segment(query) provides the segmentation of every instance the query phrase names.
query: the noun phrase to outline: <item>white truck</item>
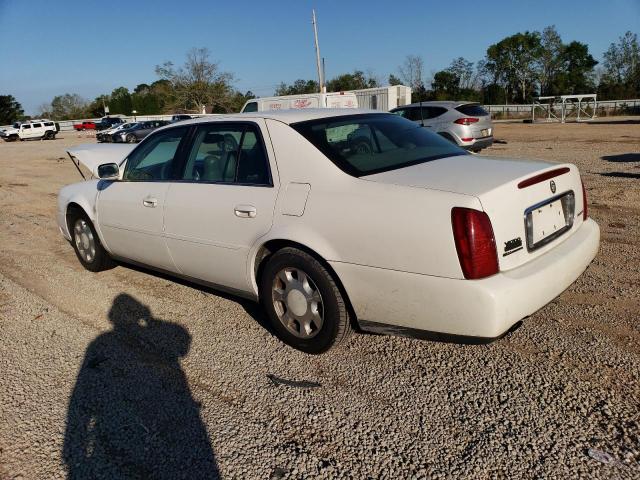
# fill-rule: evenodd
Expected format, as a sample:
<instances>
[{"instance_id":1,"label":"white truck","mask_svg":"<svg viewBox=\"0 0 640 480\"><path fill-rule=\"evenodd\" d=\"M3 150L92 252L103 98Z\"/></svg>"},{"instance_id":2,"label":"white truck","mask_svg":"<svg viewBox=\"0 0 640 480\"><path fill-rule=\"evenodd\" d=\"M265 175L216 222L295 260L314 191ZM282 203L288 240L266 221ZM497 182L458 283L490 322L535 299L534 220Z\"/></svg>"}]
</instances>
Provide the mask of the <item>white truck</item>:
<instances>
[{"instance_id":1,"label":"white truck","mask_svg":"<svg viewBox=\"0 0 640 480\"><path fill-rule=\"evenodd\" d=\"M57 133L57 129L55 124L53 121L45 119L40 119L21 123L15 123L8 129L0 131L0 136L4 140L8 142L20 140L35 139L40 139L47 140L54 139Z\"/></svg>"},{"instance_id":2,"label":"white truck","mask_svg":"<svg viewBox=\"0 0 640 480\"><path fill-rule=\"evenodd\" d=\"M352 93L356 95L358 104L358 108L386 111L405 105L411 104L411 88L403 85L397 85L393 86L388 86L354 90L345 93Z\"/></svg>"},{"instance_id":3,"label":"white truck","mask_svg":"<svg viewBox=\"0 0 640 480\"><path fill-rule=\"evenodd\" d=\"M257 112L273 110L319 108L359 108L357 98L355 94L350 92L334 92L330 93L319 93L295 95L267 97L252 99L246 102L241 110L242 113L249 112Z\"/></svg>"}]
</instances>

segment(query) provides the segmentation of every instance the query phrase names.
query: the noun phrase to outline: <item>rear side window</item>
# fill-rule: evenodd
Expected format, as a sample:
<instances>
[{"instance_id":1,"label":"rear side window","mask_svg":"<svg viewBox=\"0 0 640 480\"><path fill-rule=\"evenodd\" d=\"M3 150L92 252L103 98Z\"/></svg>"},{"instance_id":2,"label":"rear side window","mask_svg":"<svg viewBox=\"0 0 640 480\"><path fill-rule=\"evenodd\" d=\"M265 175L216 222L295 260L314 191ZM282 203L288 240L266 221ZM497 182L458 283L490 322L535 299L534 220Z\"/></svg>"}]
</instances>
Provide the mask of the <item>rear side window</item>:
<instances>
[{"instance_id":1,"label":"rear side window","mask_svg":"<svg viewBox=\"0 0 640 480\"><path fill-rule=\"evenodd\" d=\"M183 175L183 180L211 183L236 183L246 185L270 185L270 179L267 158L261 137L256 126L248 124L225 124L221 123L199 127L196 133L194 143L188 158Z\"/></svg>"},{"instance_id":2,"label":"rear side window","mask_svg":"<svg viewBox=\"0 0 640 480\"><path fill-rule=\"evenodd\" d=\"M428 118L436 118L447 112L447 109L443 107L428 107Z\"/></svg>"},{"instance_id":3,"label":"rear side window","mask_svg":"<svg viewBox=\"0 0 640 480\"><path fill-rule=\"evenodd\" d=\"M40 123L36 123L32 124L33 126L33 128L41 128L42 126L42 124Z\"/></svg>"},{"instance_id":4,"label":"rear side window","mask_svg":"<svg viewBox=\"0 0 640 480\"><path fill-rule=\"evenodd\" d=\"M23 125L22 126L23 131L25 129L31 129L31 125L29 124L25 124Z\"/></svg>"},{"instance_id":5,"label":"rear side window","mask_svg":"<svg viewBox=\"0 0 640 480\"><path fill-rule=\"evenodd\" d=\"M243 112L256 112L258 111L257 102L249 102L245 107L243 110Z\"/></svg>"},{"instance_id":6,"label":"rear side window","mask_svg":"<svg viewBox=\"0 0 640 480\"><path fill-rule=\"evenodd\" d=\"M467 105L462 105L456 108L457 111L465 115L472 116L485 116L489 115L487 111L477 104L465 104Z\"/></svg>"},{"instance_id":7,"label":"rear side window","mask_svg":"<svg viewBox=\"0 0 640 480\"><path fill-rule=\"evenodd\" d=\"M45 122L44 125L48 127L48 126L52 126L55 124L52 122Z\"/></svg>"}]
</instances>

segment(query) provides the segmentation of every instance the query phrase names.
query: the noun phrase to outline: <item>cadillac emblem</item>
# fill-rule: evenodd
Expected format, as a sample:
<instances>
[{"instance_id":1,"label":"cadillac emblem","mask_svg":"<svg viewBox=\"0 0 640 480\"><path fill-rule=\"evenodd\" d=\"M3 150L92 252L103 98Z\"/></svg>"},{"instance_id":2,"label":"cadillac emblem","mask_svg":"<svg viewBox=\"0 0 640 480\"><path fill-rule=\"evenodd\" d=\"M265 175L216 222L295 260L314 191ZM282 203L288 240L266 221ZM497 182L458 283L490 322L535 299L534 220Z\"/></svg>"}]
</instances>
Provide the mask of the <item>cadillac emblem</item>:
<instances>
[{"instance_id":1,"label":"cadillac emblem","mask_svg":"<svg viewBox=\"0 0 640 480\"><path fill-rule=\"evenodd\" d=\"M552 193L555 194L556 190L556 185L554 181L552 179L550 183L550 188Z\"/></svg>"}]
</instances>

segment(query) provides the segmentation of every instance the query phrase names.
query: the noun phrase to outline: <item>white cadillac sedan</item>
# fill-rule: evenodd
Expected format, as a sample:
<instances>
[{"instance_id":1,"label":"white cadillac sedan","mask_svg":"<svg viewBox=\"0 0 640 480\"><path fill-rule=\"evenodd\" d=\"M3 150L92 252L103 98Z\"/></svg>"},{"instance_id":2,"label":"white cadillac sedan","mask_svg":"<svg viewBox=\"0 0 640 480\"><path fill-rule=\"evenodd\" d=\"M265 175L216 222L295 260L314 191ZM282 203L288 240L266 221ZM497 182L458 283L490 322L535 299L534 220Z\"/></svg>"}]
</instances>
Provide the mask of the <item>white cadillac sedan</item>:
<instances>
[{"instance_id":1,"label":"white cadillac sedan","mask_svg":"<svg viewBox=\"0 0 640 480\"><path fill-rule=\"evenodd\" d=\"M68 151L72 158L88 167L96 178L62 188L58 202L58 224L63 235L71 242L81 263L92 272L109 268L113 259L145 266L261 302L277 334L286 343L308 353L322 353L343 340L353 328L475 343L496 339L565 290L589 265L599 247L599 226L588 217L585 192L576 166L474 156L410 121L389 113L325 109L264 112L202 118L158 129L137 146L105 145L81 146Z\"/></svg>"}]
</instances>

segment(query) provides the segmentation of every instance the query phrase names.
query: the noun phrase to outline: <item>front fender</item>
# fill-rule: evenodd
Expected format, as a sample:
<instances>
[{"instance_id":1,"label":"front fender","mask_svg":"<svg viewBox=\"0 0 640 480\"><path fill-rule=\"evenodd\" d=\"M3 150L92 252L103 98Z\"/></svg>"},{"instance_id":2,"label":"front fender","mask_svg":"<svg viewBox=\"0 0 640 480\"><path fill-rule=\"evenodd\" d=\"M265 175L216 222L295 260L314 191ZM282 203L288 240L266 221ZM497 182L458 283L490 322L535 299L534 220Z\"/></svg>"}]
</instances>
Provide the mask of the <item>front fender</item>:
<instances>
[{"instance_id":1,"label":"front fender","mask_svg":"<svg viewBox=\"0 0 640 480\"><path fill-rule=\"evenodd\" d=\"M76 205L84 211L94 225L96 225L96 204L99 190L100 180L89 180L89 181L77 183L63 187L58 194L58 206L57 219L60 230L62 234L67 240L71 240L71 236L68 228L67 217L70 205ZM99 230L96 226L99 236L101 237Z\"/></svg>"}]
</instances>

